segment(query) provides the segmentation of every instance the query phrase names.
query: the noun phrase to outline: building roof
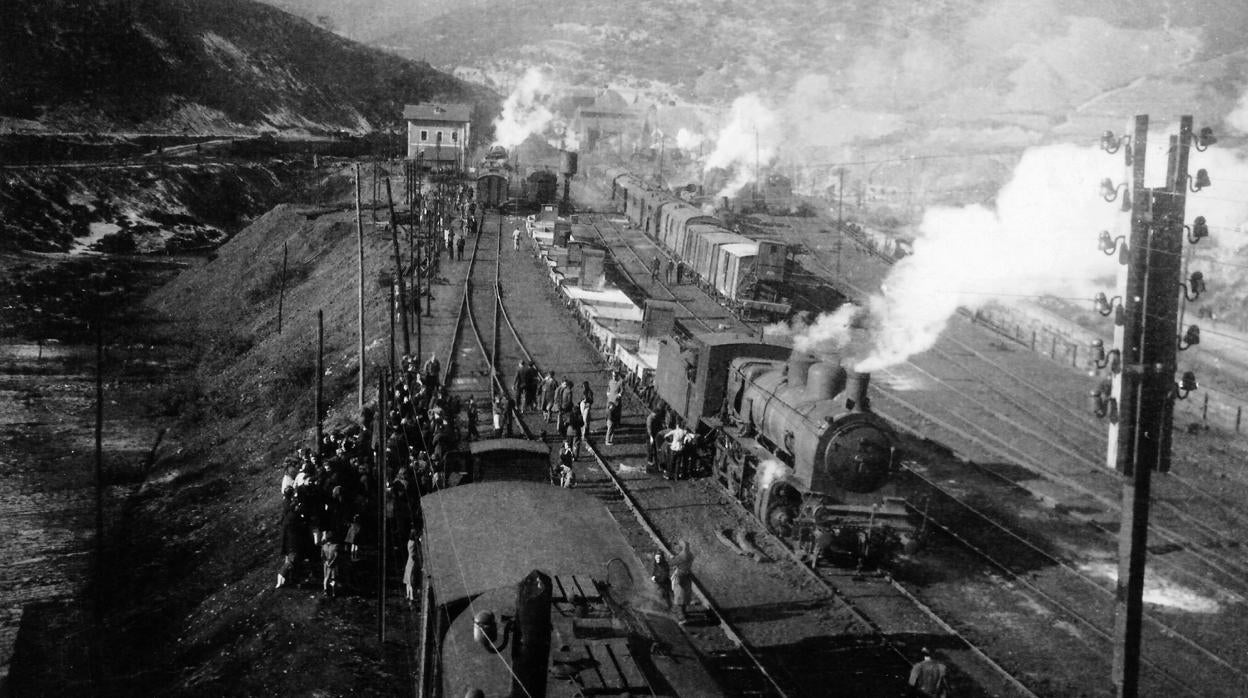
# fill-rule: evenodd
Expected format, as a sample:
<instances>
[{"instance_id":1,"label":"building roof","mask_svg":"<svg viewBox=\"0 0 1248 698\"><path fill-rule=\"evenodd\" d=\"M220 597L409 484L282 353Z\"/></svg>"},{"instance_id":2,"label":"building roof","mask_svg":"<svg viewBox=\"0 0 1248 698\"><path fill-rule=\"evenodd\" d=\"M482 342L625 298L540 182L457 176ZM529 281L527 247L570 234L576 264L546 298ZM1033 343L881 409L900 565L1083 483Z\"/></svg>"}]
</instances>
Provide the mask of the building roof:
<instances>
[{"instance_id":1,"label":"building roof","mask_svg":"<svg viewBox=\"0 0 1248 698\"><path fill-rule=\"evenodd\" d=\"M437 103L429 102L412 105L405 105L403 112L403 119L408 120L470 122L472 108L470 104L455 103Z\"/></svg>"}]
</instances>

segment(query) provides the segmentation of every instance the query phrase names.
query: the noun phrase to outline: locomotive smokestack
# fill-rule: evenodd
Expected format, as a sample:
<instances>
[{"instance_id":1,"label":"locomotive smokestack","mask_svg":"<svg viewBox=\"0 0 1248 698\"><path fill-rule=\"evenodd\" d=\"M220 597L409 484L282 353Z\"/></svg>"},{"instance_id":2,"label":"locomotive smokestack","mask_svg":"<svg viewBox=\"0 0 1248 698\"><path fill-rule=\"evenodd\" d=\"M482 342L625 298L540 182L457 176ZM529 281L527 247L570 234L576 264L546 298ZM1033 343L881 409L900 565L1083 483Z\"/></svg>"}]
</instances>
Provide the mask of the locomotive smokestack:
<instances>
[{"instance_id":1,"label":"locomotive smokestack","mask_svg":"<svg viewBox=\"0 0 1248 698\"><path fill-rule=\"evenodd\" d=\"M860 372L849 372L845 392L845 408L855 412L862 412L869 411L870 405L868 394L870 379L870 373Z\"/></svg>"}]
</instances>

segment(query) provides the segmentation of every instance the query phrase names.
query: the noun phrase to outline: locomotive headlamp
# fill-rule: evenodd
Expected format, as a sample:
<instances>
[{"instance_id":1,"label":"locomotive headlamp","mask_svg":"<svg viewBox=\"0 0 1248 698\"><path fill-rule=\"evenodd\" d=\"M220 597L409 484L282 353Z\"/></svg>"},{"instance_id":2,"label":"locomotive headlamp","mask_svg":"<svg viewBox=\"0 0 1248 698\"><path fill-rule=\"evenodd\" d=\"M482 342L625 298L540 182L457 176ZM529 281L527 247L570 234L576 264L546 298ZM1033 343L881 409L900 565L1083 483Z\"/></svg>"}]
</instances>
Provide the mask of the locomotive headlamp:
<instances>
[{"instance_id":1,"label":"locomotive headlamp","mask_svg":"<svg viewBox=\"0 0 1248 698\"><path fill-rule=\"evenodd\" d=\"M1176 386L1178 399L1185 399L1189 393L1198 389L1198 384L1195 375L1193 371L1187 371L1182 374L1180 381Z\"/></svg>"},{"instance_id":2,"label":"locomotive headlamp","mask_svg":"<svg viewBox=\"0 0 1248 698\"><path fill-rule=\"evenodd\" d=\"M1207 126L1201 128L1195 140L1195 146L1196 150L1203 152L1211 145L1215 144L1217 140L1213 133L1213 129Z\"/></svg>"},{"instance_id":3,"label":"locomotive headlamp","mask_svg":"<svg viewBox=\"0 0 1248 698\"><path fill-rule=\"evenodd\" d=\"M503 630L503 638L501 644L498 643L498 626L493 612L486 610L482 610L473 617L473 638L477 643L490 652L497 653L506 648L511 632L511 618L506 615L502 616Z\"/></svg>"},{"instance_id":4,"label":"locomotive headlamp","mask_svg":"<svg viewBox=\"0 0 1248 698\"><path fill-rule=\"evenodd\" d=\"M1185 350L1190 347L1200 343L1200 328L1194 324L1187 328L1184 334L1180 339L1178 345L1178 350Z\"/></svg>"},{"instance_id":5,"label":"locomotive headlamp","mask_svg":"<svg viewBox=\"0 0 1248 698\"><path fill-rule=\"evenodd\" d=\"M1197 216L1191 226L1184 226L1188 233L1187 239L1190 243L1195 244L1209 235L1209 231L1206 220L1204 216Z\"/></svg>"}]
</instances>

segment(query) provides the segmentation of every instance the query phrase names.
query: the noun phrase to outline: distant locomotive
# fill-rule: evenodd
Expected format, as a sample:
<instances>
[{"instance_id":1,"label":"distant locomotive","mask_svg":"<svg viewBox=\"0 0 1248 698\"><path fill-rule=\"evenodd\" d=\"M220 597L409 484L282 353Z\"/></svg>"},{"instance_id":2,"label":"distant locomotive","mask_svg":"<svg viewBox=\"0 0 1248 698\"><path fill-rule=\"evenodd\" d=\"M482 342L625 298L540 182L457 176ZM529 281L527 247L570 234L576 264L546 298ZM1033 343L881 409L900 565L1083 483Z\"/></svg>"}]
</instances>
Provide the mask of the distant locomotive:
<instances>
[{"instance_id":1,"label":"distant locomotive","mask_svg":"<svg viewBox=\"0 0 1248 698\"><path fill-rule=\"evenodd\" d=\"M654 383L659 396L687 422L711 437L712 474L728 493L752 511L769 530L808 552L841 552L876 563L917 545L916 532L901 498L883 496L894 467L895 431L869 408L869 374L849 372L836 360L817 361L782 344L736 334L713 333L667 338L661 343Z\"/></svg>"},{"instance_id":2,"label":"distant locomotive","mask_svg":"<svg viewBox=\"0 0 1248 698\"><path fill-rule=\"evenodd\" d=\"M499 144L490 148L483 157L478 168L475 197L477 202L486 207L494 208L499 206L508 200L510 191L510 169L507 149Z\"/></svg>"}]
</instances>

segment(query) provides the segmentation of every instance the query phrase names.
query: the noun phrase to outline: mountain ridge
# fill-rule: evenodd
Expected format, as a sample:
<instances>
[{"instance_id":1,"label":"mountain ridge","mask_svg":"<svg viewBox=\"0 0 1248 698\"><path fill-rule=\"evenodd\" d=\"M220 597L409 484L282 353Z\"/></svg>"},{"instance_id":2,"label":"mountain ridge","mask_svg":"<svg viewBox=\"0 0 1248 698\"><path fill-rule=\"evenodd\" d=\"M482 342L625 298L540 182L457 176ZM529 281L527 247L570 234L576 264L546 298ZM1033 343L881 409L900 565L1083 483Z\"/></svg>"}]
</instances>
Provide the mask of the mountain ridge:
<instances>
[{"instance_id":1,"label":"mountain ridge","mask_svg":"<svg viewBox=\"0 0 1248 698\"><path fill-rule=\"evenodd\" d=\"M400 124L403 103L432 99L466 101L474 104L476 126L487 127L498 106L498 95L433 69L428 63L410 61L348 40L285 11L250 0L54 0L44 3L15 0L0 7L0 119L11 130L151 131L155 132L370 131Z\"/></svg>"}]
</instances>

